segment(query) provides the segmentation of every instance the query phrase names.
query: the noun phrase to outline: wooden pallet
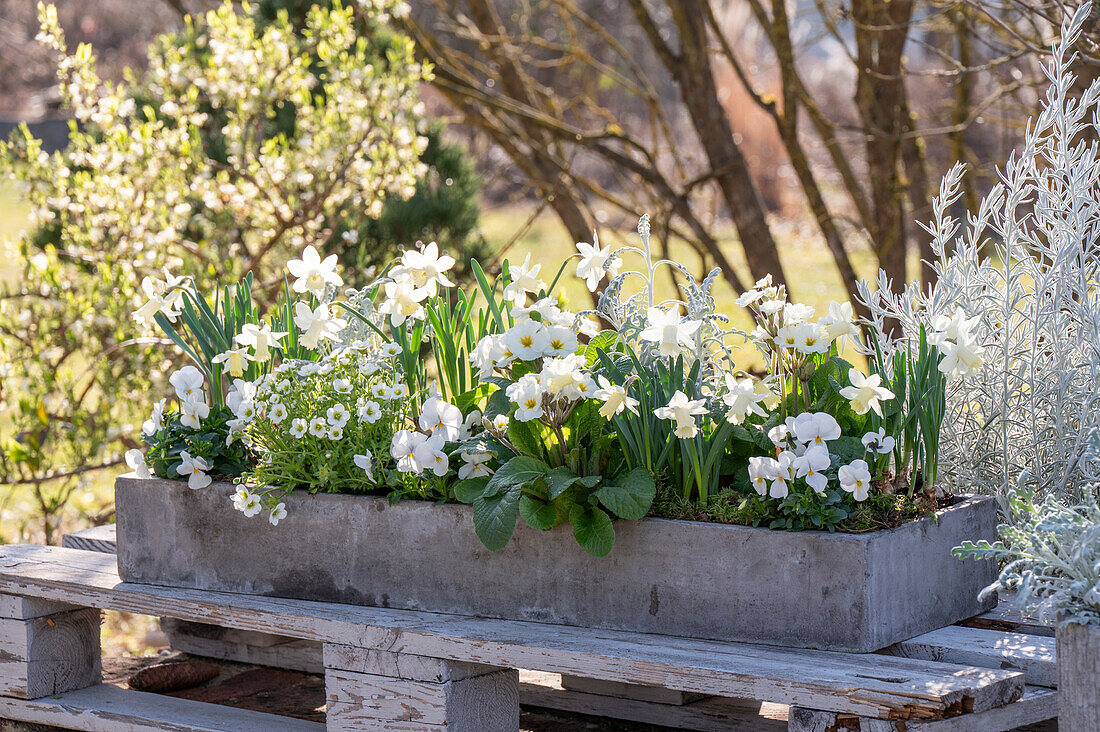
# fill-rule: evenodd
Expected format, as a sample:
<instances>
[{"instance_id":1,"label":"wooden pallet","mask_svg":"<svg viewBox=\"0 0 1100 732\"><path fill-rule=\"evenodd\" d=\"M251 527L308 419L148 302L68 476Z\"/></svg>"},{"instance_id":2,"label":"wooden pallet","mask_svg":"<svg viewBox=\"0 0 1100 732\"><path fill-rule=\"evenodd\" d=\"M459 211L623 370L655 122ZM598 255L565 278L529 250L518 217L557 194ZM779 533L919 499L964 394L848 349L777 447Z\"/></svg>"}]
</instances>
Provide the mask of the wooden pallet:
<instances>
[{"instance_id":1,"label":"wooden pallet","mask_svg":"<svg viewBox=\"0 0 1100 732\"><path fill-rule=\"evenodd\" d=\"M729 697L744 697L792 705L791 729L829 729L840 719L845 729L934 730L961 729L1004 730L1055 716L1055 693L1036 684L1052 679L1053 656L1043 644L1023 635L973 636L972 642L948 628L889 649L897 657L783 649L420 613L120 584L109 556L34 547L10 547L0 550L0 592L179 618L189 622L211 623L254 634L274 630L286 638L322 643L340 641L362 649L396 654L394 660L419 657L454 663L476 661L500 671L518 667L541 670L543 679L527 676L517 685L525 703L586 713L609 711L621 718L699 729L771 729L756 708ZM551 679L562 673L617 682L717 696L677 705L562 688ZM432 729L460 729L461 718L447 717L448 694L436 688L424 703L438 711ZM329 666L328 672L334 679L363 671ZM439 683L406 679L388 672L362 675L418 683ZM364 679L350 676L360 691L373 688L370 698L381 693ZM1031 685L1021 701L1013 701L1023 690L1024 676ZM496 677L494 697L500 697L500 676ZM384 709L371 709L369 714L388 714ZM502 729L516 729L509 720ZM966 633L995 633L978 629ZM502 685L511 688L511 676Z\"/></svg>"}]
</instances>

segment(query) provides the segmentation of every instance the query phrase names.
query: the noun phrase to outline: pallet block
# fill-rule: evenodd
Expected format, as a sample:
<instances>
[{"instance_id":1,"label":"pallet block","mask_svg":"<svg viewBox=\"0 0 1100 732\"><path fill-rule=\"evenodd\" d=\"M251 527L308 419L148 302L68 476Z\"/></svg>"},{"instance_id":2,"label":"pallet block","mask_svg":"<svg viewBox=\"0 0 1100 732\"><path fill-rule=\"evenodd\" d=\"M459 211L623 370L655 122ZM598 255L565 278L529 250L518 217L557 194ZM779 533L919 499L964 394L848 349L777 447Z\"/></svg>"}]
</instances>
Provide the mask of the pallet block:
<instances>
[{"instance_id":1,"label":"pallet block","mask_svg":"<svg viewBox=\"0 0 1100 732\"><path fill-rule=\"evenodd\" d=\"M0 647L0 695L25 699L33 699L82 688L98 683L100 679L100 611L93 609L73 609L70 605L5 595L0 597Z\"/></svg>"}]
</instances>

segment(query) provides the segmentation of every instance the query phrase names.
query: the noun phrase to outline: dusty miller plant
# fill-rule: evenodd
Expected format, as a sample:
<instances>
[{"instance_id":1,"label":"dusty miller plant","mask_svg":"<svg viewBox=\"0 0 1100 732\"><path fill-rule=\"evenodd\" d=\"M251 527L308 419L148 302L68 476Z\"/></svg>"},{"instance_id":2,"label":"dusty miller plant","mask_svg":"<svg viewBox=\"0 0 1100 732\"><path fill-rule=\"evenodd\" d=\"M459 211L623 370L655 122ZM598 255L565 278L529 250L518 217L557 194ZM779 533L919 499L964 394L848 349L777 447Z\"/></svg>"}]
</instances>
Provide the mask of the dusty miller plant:
<instances>
[{"instance_id":1,"label":"dusty miller plant","mask_svg":"<svg viewBox=\"0 0 1100 732\"><path fill-rule=\"evenodd\" d=\"M1098 476L1097 461L1088 456L1088 441L1100 421L1100 296L1097 292L1097 270L1100 263L1100 168L1096 138L1100 82L1094 81L1080 96L1074 91L1073 52L1090 8L1086 3L1067 21L1044 72L1051 82L1039 115L1030 122L1022 149L1014 152L999 173L1000 181L963 223L952 215L960 198L964 167L957 163L944 178L927 228L934 241L936 284L923 292L916 283L895 294L881 272L876 290L861 282L860 297L881 327L897 327L909 336L959 313L976 320L971 331L979 348L984 347L984 363L974 374L949 384L941 444L941 475L953 488L998 494L1002 509L1008 511L1007 491L1015 487L1042 497L1053 495L1066 502L1078 502Z\"/></svg>"}]
</instances>

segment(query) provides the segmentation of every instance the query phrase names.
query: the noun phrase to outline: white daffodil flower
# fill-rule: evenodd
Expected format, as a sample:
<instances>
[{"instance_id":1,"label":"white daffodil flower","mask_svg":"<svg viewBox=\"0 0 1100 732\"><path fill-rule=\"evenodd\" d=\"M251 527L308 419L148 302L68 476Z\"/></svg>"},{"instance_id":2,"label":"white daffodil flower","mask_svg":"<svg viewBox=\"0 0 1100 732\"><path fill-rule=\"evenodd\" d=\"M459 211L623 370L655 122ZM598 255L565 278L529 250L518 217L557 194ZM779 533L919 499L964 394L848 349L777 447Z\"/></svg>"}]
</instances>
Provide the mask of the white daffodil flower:
<instances>
[{"instance_id":1,"label":"white daffodil flower","mask_svg":"<svg viewBox=\"0 0 1100 732\"><path fill-rule=\"evenodd\" d=\"M831 342L843 339L857 340L859 336L859 330L853 321L854 317L852 304L847 301L842 302L832 301L829 305L827 314L818 319L818 324L825 332L827 339Z\"/></svg>"},{"instance_id":2,"label":"white daffodil flower","mask_svg":"<svg viewBox=\"0 0 1100 732\"><path fill-rule=\"evenodd\" d=\"M638 414L637 408L640 401L629 396L623 386L611 383L606 377L601 375L597 377L600 388L593 393L593 398L601 400L603 404L599 409L599 414L606 419L610 420L612 416L627 410L634 414Z\"/></svg>"},{"instance_id":3,"label":"white daffodil flower","mask_svg":"<svg viewBox=\"0 0 1100 732\"><path fill-rule=\"evenodd\" d=\"M428 295L427 291L416 287L410 280L401 282L389 282L384 285L385 299L379 307L377 312L389 316L393 325L398 326L404 323L407 319L422 320L426 317L422 302Z\"/></svg>"},{"instance_id":4,"label":"white daffodil flower","mask_svg":"<svg viewBox=\"0 0 1100 732\"><path fill-rule=\"evenodd\" d=\"M223 369L225 369L230 376L235 378L243 376L247 362L256 360L245 348L233 348L215 356L212 360L213 363L224 363Z\"/></svg>"},{"instance_id":5,"label":"white daffodil flower","mask_svg":"<svg viewBox=\"0 0 1100 732\"><path fill-rule=\"evenodd\" d=\"M854 411L858 414L863 415L872 410L881 417L882 413L880 401L893 399L895 395L888 389L881 386L881 377L878 373L867 377L853 367L849 372L849 378L851 385L840 390L840 395L848 400Z\"/></svg>"},{"instance_id":6,"label":"white daffodil flower","mask_svg":"<svg viewBox=\"0 0 1100 732\"><path fill-rule=\"evenodd\" d=\"M938 346L944 356L939 365L939 370L950 379L963 378L980 369L984 363L984 348L978 344L974 336L960 336L957 342L947 341Z\"/></svg>"},{"instance_id":7,"label":"white daffodil flower","mask_svg":"<svg viewBox=\"0 0 1100 732\"><path fill-rule=\"evenodd\" d=\"M302 293L309 292L319 298L323 297L328 286L339 287L343 284L342 278L336 273L337 261L337 255L330 255L322 261L316 248L311 245L304 250L301 259L287 261L287 268L291 275L297 278L292 287L295 292Z\"/></svg>"},{"instance_id":8,"label":"white daffodil flower","mask_svg":"<svg viewBox=\"0 0 1100 732\"><path fill-rule=\"evenodd\" d=\"M347 324L345 320L332 316L328 306L323 303L318 305L315 309L311 309L307 303L299 301L295 304L294 315L294 322L301 332L299 338L301 345L309 349L316 349L322 340L331 340L337 343L341 342L338 334Z\"/></svg>"},{"instance_id":9,"label":"white daffodil flower","mask_svg":"<svg viewBox=\"0 0 1100 732\"><path fill-rule=\"evenodd\" d=\"M654 410L654 414L658 419L672 420L676 421L675 436L681 439L692 439L698 434L698 427L693 416L706 414L705 400L689 400L685 393L677 390L665 407L660 407Z\"/></svg>"},{"instance_id":10,"label":"white daffodil flower","mask_svg":"<svg viewBox=\"0 0 1100 732\"><path fill-rule=\"evenodd\" d=\"M772 396L770 389L760 390L752 378L746 378L739 381L732 374L726 373L724 379L727 389L721 398L729 409L726 416L728 422L741 425L750 413L763 417L768 414L760 405Z\"/></svg>"},{"instance_id":11,"label":"white daffodil flower","mask_svg":"<svg viewBox=\"0 0 1100 732\"><path fill-rule=\"evenodd\" d=\"M272 357L271 350L279 348L278 341L288 333L272 331L270 326L267 322L259 325L249 323L244 325L241 333L236 335L234 339L237 344L252 347L255 355L254 360L260 363L266 363Z\"/></svg>"},{"instance_id":12,"label":"white daffodil flower","mask_svg":"<svg viewBox=\"0 0 1100 732\"><path fill-rule=\"evenodd\" d=\"M595 292L601 280L606 276L614 277L618 270L619 262L618 256L612 253L610 246L601 248L595 230L593 236L593 243L577 242L576 247L581 256L576 268L576 276L585 281L590 292Z\"/></svg>"},{"instance_id":13,"label":"white daffodil flower","mask_svg":"<svg viewBox=\"0 0 1100 732\"><path fill-rule=\"evenodd\" d=\"M456 261L452 256L440 255L437 242L431 242L421 251L415 249L405 250L400 259L400 265L393 270L393 277L399 280L406 277L417 288L422 289L430 296L436 296L439 286L453 287L454 283L449 280L445 273L455 265Z\"/></svg>"},{"instance_id":14,"label":"white daffodil flower","mask_svg":"<svg viewBox=\"0 0 1100 732\"><path fill-rule=\"evenodd\" d=\"M665 310L654 307L648 308L646 327L640 334L640 339L657 344L659 355L666 357L675 357L694 347L694 337L701 327L701 321L682 319L677 311L677 305Z\"/></svg>"},{"instance_id":15,"label":"white daffodil flower","mask_svg":"<svg viewBox=\"0 0 1100 732\"><path fill-rule=\"evenodd\" d=\"M510 282L505 288L503 295L504 299L509 301L516 305L525 305L528 293L537 294L546 287L545 282L538 278L541 268L541 264L530 265L531 256L529 252L521 265L513 265L509 267Z\"/></svg>"}]
</instances>

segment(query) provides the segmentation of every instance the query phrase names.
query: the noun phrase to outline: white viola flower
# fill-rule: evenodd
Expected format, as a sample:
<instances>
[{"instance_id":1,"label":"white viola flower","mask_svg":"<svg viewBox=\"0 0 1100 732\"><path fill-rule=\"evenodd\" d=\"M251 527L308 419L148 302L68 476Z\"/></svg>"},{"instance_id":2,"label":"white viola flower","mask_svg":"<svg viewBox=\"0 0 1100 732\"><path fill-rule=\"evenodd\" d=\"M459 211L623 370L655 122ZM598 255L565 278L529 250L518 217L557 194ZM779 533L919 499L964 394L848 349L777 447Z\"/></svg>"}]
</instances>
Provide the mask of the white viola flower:
<instances>
[{"instance_id":1,"label":"white viola flower","mask_svg":"<svg viewBox=\"0 0 1100 732\"><path fill-rule=\"evenodd\" d=\"M371 452L368 450L363 454L354 454L353 459L355 466L363 470L366 474L367 480L372 483L377 483L373 473L374 459Z\"/></svg>"},{"instance_id":2,"label":"white viola flower","mask_svg":"<svg viewBox=\"0 0 1100 732\"><path fill-rule=\"evenodd\" d=\"M757 384L750 378L746 378L739 381L731 373L725 373L724 378L727 389L721 398L728 408L727 421L733 424L741 424L750 413L763 417L768 413L760 406L771 394L770 390L765 386L766 391L760 391Z\"/></svg>"},{"instance_id":3,"label":"white viola flower","mask_svg":"<svg viewBox=\"0 0 1100 732\"><path fill-rule=\"evenodd\" d=\"M146 436L151 436L163 429L163 417L166 404L166 399L162 399L154 404L150 418L143 423L142 428L142 434Z\"/></svg>"},{"instance_id":4,"label":"white viola flower","mask_svg":"<svg viewBox=\"0 0 1100 732\"><path fill-rule=\"evenodd\" d=\"M533 374L526 374L517 381L507 387L506 394L510 401L517 405L515 417L518 421L525 422L540 418L545 414L542 405L544 390L538 377Z\"/></svg>"},{"instance_id":5,"label":"white viola flower","mask_svg":"<svg viewBox=\"0 0 1100 732\"><path fill-rule=\"evenodd\" d=\"M466 416L459 430L458 440L463 441L469 439L480 427L482 423L482 413L476 409Z\"/></svg>"},{"instance_id":6,"label":"white viola flower","mask_svg":"<svg viewBox=\"0 0 1100 732\"><path fill-rule=\"evenodd\" d=\"M299 418L293 418L291 424L289 434L296 439L301 439L307 433L308 425L305 419Z\"/></svg>"},{"instance_id":7,"label":"white viola flower","mask_svg":"<svg viewBox=\"0 0 1100 732\"><path fill-rule=\"evenodd\" d=\"M837 439L841 436L841 429L837 421L832 415L822 412L815 413L805 412L798 415L793 424L793 431L796 438L800 443L812 446L825 446L827 442Z\"/></svg>"},{"instance_id":8,"label":"white viola flower","mask_svg":"<svg viewBox=\"0 0 1100 732\"><path fill-rule=\"evenodd\" d=\"M943 356L938 369L950 379L963 378L980 369L984 363L984 347L980 346L974 337L966 336L953 343L948 341L939 346Z\"/></svg>"},{"instance_id":9,"label":"white viola flower","mask_svg":"<svg viewBox=\"0 0 1100 732\"><path fill-rule=\"evenodd\" d=\"M516 324L505 333L504 344L508 351L514 355L518 360L532 361L541 357L545 354L549 343L549 337L546 326L539 322L531 320L527 320Z\"/></svg>"},{"instance_id":10,"label":"white viola flower","mask_svg":"<svg viewBox=\"0 0 1100 732\"><path fill-rule=\"evenodd\" d=\"M223 368L228 372L231 377L239 377L243 376L247 362L256 360L245 348L233 348L215 356L212 360L213 363L222 363L226 364Z\"/></svg>"},{"instance_id":11,"label":"white viola flower","mask_svg":"<svg viewBox=\"0 0 1100 732\"><path fill-rule=\"evenodd\" d=\"M265 363L271 358L271 350L279 348L278 341L287 335L287 332L272 332L270 325L266 322L259 325L249 323L244 325L241 333L236 335L234 339L239 345L253 347L256 362Z\"/></svg>"},{"instance_id":12,"label":"white viola flower","mask_svg":"<svg viewBox=\"0 0 1100 732\"><path fill-rule=\"evenodd\" d=\"M332 385L334 392L342 394L349 394L352 390L353 386L350 380L343 378L338 378L333 380Z\"/></svg>"},{"instance_id":13,"label":"white viola flower","mask_svg":"<svg viewBox=\"0 0 1100 732\"><path fill-rule=\"evenodd\" d=\"M698 428L694 416L706 414L705 400L691 400L681 391L677 390L666 406L655 409L654 414L657 418L667 420L674 420L676 424L675 429L675 436L681 439L692 439L698 434Z\"/></svg>"},{"instance_id":14,"label":"white viola flower","mask_svg":"<svg viewBox=\"0 0 1100 732\"><path fill-rule=\"evenodd\" d=\"M789 493L789 485L793 477L795 454L790 451L783 451L777 456L775 474L773 475L769 489L769 496L777 499L786 497Z\"/></svg>"},{"instance_id":15,"label":"white viola flower","mask_svg":"<svg viewBox=\"0 0 1100 732\"><path fill-rule=\"evenodd\" d=\"M509 267L510 282L505 288L503 294L504 299L509 301L516 305L525 305L527 298L527 293L537 294L546 287L545 282L538 278L541 268L541 264L531 265L530 260L531 256L529 252L521 265L513 265Z\"/></svg>"},{"instance_id":16,"label":"white viola flower","mask_svg":"<svg viewBox=\"0 0 1100 732\"><path fill-rule=\"evenodd\" d=\"M436 433L419 442L415 448L415 458L422 470L429 470L435 475L441 477L447 474L449 470L449 456L443 450L445 439L443 433Z\"/></svg>"},{"instance_id":17,"label":"white viola flower","mask_svg":"<svg viewBox=\"0 0 1100 732\"><path fill-rule=\"evenodd\" d=\"M619 257L611 252L610 246L600 248L598 237L593 231L593 243L577 242L576 246L581 256L576 269L576 276L585 281L590 292L595 292L600 282L605 276L614 276L617 272L619 264Z\"/></svg>"},{"instance_id":18,"label":"white viola flower","mask_svg":"<svg viewBox=\"0 0 1100 732\"><path fill-rule=\"evenodd\" d=\"M370 394L377 399L386 399L390 391L390 385L381 382L372 385L370 388Z\"/></svg>"},{"instance_id":19,"label":"white viola flower","mask_svg":"<svg viewBox=\"0 0 1100 732\"><path fill-rule=\"evenodd\" d=\"M329 426L327 420L321 417L314 417L309 422L309 434L318 438L324 438L327 434Z\"/></svg>"},{"instance_id":20,"label":"white viola flower","mask_svg":"<svg viewBox=\"0 0 1100 732\"><path fill-rule=\"evenodd\" d=\"M271 509L268 519L270 524L273 526L277 526L281 520L285 518L287 514L285 503L279 502L276 506Z\"/></svg>"},{"instance_id":21,"label":"white viola flower","mask_svg":"<svg viewBox=\"0 0 1100 732\"><path fill-rule=\"evenodd\" d=\"M281 424L286 418L288 414L286 407L281 402L275 402L268 407L267 414L268 419L274 424L277 425Z\"/></svg>"},{"instance_id":22,"label":"white viola flower","mask_svg":"<svg viewBox=\"0 0 1100 732\"><path fill-rule=\"evenodd\" d=\"M328 425L325 432L325 437L330 440L335 441L340 441L343 437L343 427L336 425Z\"/></svg>"},{"instance_id":23,"label":"white viola flower","mask_svg":"<svg viewBox=\"0 0 1100 732\"><path fill-rule=\"evenodd\" d=\"M369 401L359 408L357 415L360 421L370 424L374 424L381 418L382 414L380 406L377 401Z\"/></svg>"},{"instance_id":24,"label":"white viola flower","mask_svg":"<svg viewBox=\"0 0 1100 732\"><path fill-rule=\"evenodd\" d=\"M880 401L893 399L895 394L881 385L881 377L878 373L867 377L853 367L849 372L849 378L851 385L840 390L840 395L849 401L850 405L856 413L862 415L872 410L881 417L882 413Z\"/></svg>"},{"instance_id":25,"label":"white viola flower","mask_svg":"<svg viewBox=\"0 0 1100 732\"><path fill-rule=\"evenodd\" d=\"M601 400L603 404L599 409L599 414L606 419L610 420L613 416L627 410L634 414L638 414L637 408L640 401L629 396L623 386L611 383L605 376L601 375L597 377L600 388L593 392L593 398Z\"/></svg>"},{"instance_id":26,"label":"white viola flower","mask_svg":"<svg viewBox=\"0 0 1100 732\"><path fill-rule=\"evenodd\" d=\"M337 261L336 255L330 255L322 261L316 248L310 245L303 251L302 258L288 261L287 268L292 276L297 278L293 285L293 291L300 293L309 292L319 298L323 297L328 286L339 287L343 284L342 278L336 273Z\"/></svg>"},{"instance_id":27,"label":"white viola flower","mask_svg":"<svg viewBox=\"0 0 1100 732\"><path fill-rule=\"evenodd\" d=\"M388 358L392 358L401 354L401 346L395 342L386 342L380 349L382 355Z\"/></svg>"},{"instance_id":28,"label":"white viola flower","mask_svg":"<svg viewBox=\"0 0 1100 732\"><path fill-rule=\"evenodd\" d=\"M578 340L577 335L572 328L563 326L550 326L546 328L547 343L544 355L552 357L561 357L575 352L578 346Z\"/></svg>"},{"instance_id":29,"label":"white viola flower","mask_svg":"<svg viewBox=\"0 0 1100 732\"><path fill-rule=\"evenodd\" d=\"M640 339L657 344L659 355L667 357L675 357L683 353L685 349L694 348L694 337L701 327L701 321L682 319L678 312L678 306L673 306L666 311L655 307L648 308L646 327L640 334Z\"/></svg>"},{"instance_id":30,"label":"white viola flower","mask_svg":"<svg viewBox=\"0 0 1100 732\"><path fill-rule=\"evenodd\" d=\"M181 402L180 423L192 429L200 429L202 420L209 416L210 406L205 402L205 395L200 392L195 399Z\"/></svg>"},{"instance_id":31,"label":"white viola flower","mask_svg":"<svg viewBox=\"0 0 1100 732\"><path fill-rule=\"evenodd\" d=\"M772 443L778 448L782 449L788 447L792 436L790 428L785 424L780 424L771 428L768 432L768 436Z\"/></svg>"},{"instance_id":32,"label":"white viola flower","mask_svg":"<svg viewBox=\"0 0 1100 732\"><path fill-rule=\"evenodd\" d=\"M794 327L794 333L796 340L795 349L800 353L805 354L826 353L829 349L829 341L823 328L812 322L804 322Z\"/></svg>"},{"instance_id":33,"label":"white viola flower","mask_svg":"<svg viewBox=\"0 0 1100 732\"><path fill-rule=\"evenodd\" d=\"M188 476L188 487L194 490L204 488L211 484L212 480L206 472L211 469L211 465L202 457L193 457L185 450L180 452L181 463L176 468L177 475L181 477Z\"/></svg>"},{"instance_id":34,"label":"white viola flower","mask_svg":"<svg viewBox=\"0 0 1100 732\"><path fill-rule=\"evenodd\" d=\"M337 403L326 411L326 421L331 425L342 428L347 424L351 416L350 411L341 403Z\"/></svg>"},{"instance_id":35,"label":"white viola flower","mask_svg":"<svg viewBox=\"0 0 1100 732\"><path fill-rule=\"evenodd\" d=\"M407 385L402 382L397 382L388 388L384 398L387 400L399 400L408 396L409 391Z\"/></svg>"},{"instance_id":36,"label":"white viola flower","mask_svg":"<svg viewBox=\"0 0 1100 732\"><path fill-rule=\"evenodd\" d=\"M307 303L299 301L295 304L294 315L294 321L300 332L299 341L303 347L310 349L316 349L323 340L331 340L337 343L341 342L338 334L348 323L344 320L333 316L330 312L328 305L322 303L312 310Z\"/></svg>"},{"instance_id":37,"label":"white viola flower","mask_svg":"<svg viewBox=\"0 0 1100 732\"><path fill-rule=\"evenodd\" d=\"M860 501L866 500L870 486L871 477L868 464L863 459L858 459L847 465L841 466L838 472L838 480L845 491L852 493L855 500Z\"/></svg>"},{"instance_id":38,"label":"white viola flower","mask_svg":"<svg viewBox=\"0 0 1100 732\"><path fill-rule=\"evenodd\" d=\"M186 365L169 376L169 383L174 387L177 398L182 402L190 400L195 397L201 395L203 400L205 400L204 386L205 378L202 372L193 365Z\"/></svg>"},{"instance_id":39,"label":"white viola flower","mask_svg":"<svg viewBox=\"0 0 1100 732\"><path fill-rule=\"evenodd\" d=\"M831 463L828 451L825 447L812 446L794 460L795 475L800 478L804 478L806 482L816 493L820 494L825 491L827 480L824 471L830 467Z\"/></svg>"},{"instance_id":40,"label":"white viola flower","mask_svg":"<svg viewBox=\"0 0 1100 732\"><path fill-rule=\"evenodd\" d=\"M491 421L491 426L493 430L502 433L506 432L508 428L510 420L508 416L504 414L497 414Z\"/></svg>"},{"instance_id":41,"label":"white viola flower","mask_svg":"<svg viewBox=\"0 0 1100 732\"><path fill-rule=\"evenodd\" d=\"M767 495L771 481L774 480L778 472L778 463L774 458L766 457L750 457L748 470L751 483L758 494L762 497Z\"/></svg>"},{"instance_id":42,"label":"white viola flower","mask_svg":"<svg viewBox=\"0 0 1100 732\"><path fill-rule=\"evenodd\" d=\"M491 377L498 362L504 358L505 354L504 336L499 334L486 335L479 341L470 355L470 362L477 370L478 379L483 381Z\"/></svg>"},{"instance_id":43,"label":"white viola flower","mask_svg":"<svg viewBox=\"0 0 1100 732\"><path fill-rule=\"evenodd\" d=\"M148 479L152 477L151 472L146 462L145 457L140 449L135 448L128 450L125 454L125 459L126 463L136 474L138 478L144 479Z\"/></svg>"},{"instance_id":44,"label":"white viola flower","mask_svg":"<svg viewBox=\"0 0 1100 732\"><path fill-rule=\"evenodd\" d=\"M241 406L246 402L253 403L257 397L257 383L247 381L235 378L227 393L225 401L227 407L233 412L235 416L241 416Z\"/></svg>"},{"instance_id":45,"label":"white viola flower","mask_svg":"<svg viewBox=\"0 0 1100 732\"><path fill-rule=\"evenodd\" d=\"M408 430L401 430L395 433L391 441L391 455L397 462L396 468L400 472L421 473L425 467L417 460L417 449L422 442L426 442L427 436L421 433Z\"/></svg>"},{"instance_id":46,"label":"white viola flower","mask_svg":"<svg viewBox=\"0 0 1100 732\"><path fill-rule=\"evenodd\" d=\"M869 452L886 455L892 452L896 444L895 438L887 435L885 429L881 427L877 432L868 432L860 439L863 445Z\"/></svg>"},{"instance_id":47,"label":"white viola flower","mask_svg":"<svg viewBox=\"0 0 1100 732\"><path fill-rule=\"evenodd\" d=\"M438 432L445 441L456 441L459 437L463 420L461 412L459 408L436 397L432 397L425 401L419 420L419 425L422 430L434 436Z\"/></svg>"},{"instance_id":48,"label":"white viola flower","mask_svg":"<svg viewBox=\"0 0 1100 732\"><path fill-rule=\"evenodd\" d=\"M783 308L782 313L782 320L785 325L797 325L805 322L814 317L815 309L811 306L798 303L786 303Z\"/></svg>"},{"instance_id":49,"label":"white viola flower","mask_svg":"<svg viewBox=\"0 0 1100 732\"><path fill-rule=\"evenodd\" d=\"M430 297L437 294L439 286L448 287L453 287L454 283L449 280L445 273L455 265L455 258L445 255L440 255L437 243L432 241L421 251L414 249L406 250L400 259L400 266L396 268L394 273L395 279L406 275L416 287L424 289Z\"/></svg>"},{"instance_id":50,"label":"white viola flower","mask_svg":"<svg viewBox=\"0 0 1100 732\"><path fill-rule=\"evenodd\" d=\"M429 295L426 291L415 287L411 281L403 282L389 282L384 285L385 299L378 309L379 313L390 316L393 325L398 326L404 323L407 319L424 320L426 316L421 302Z\"/></svg>"},{"instance_id":51,"label":"white viola flower","mask_svg":"<svg viewBox=\"0 0 1100 732\"><path fill-rule=\"evenodd\" d=\"M825 332L827 339L831 342L846 338L855 341L859 336L859 330L854 322L854 314L852 304L848 301L841 302L833 301L829 304L827 314L818 319L818 324Z\"/></svg>"},{"instance_id":52,"label":"white viola flower","mask_svg":"<svg viewBox=\"0 0 1100 732\"><path fill-rule=\"evenodd\" d=\"M492 453L485 452L483 453L461 453L461 457L463 461L463 465L459 466L458 473L458 479L463 480L473 478L490 476L494 473L493 469L488 466L488 462L494 457Z\"/></svg>"}]
</instances>

